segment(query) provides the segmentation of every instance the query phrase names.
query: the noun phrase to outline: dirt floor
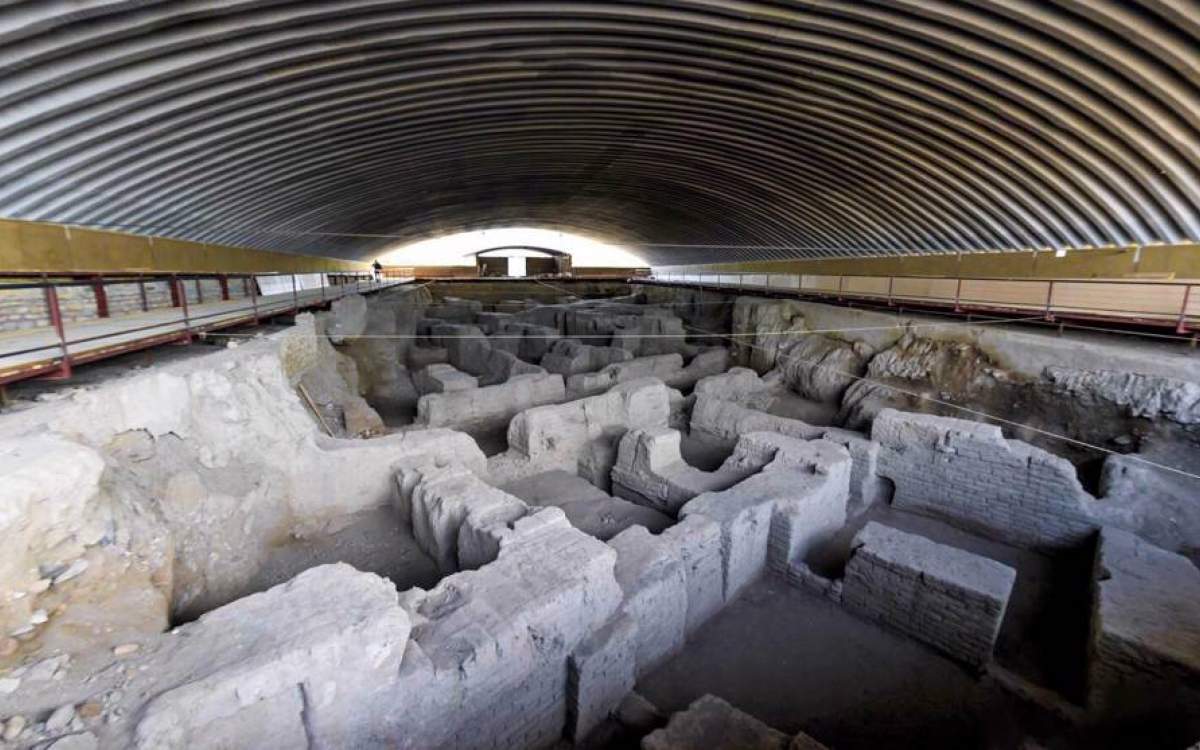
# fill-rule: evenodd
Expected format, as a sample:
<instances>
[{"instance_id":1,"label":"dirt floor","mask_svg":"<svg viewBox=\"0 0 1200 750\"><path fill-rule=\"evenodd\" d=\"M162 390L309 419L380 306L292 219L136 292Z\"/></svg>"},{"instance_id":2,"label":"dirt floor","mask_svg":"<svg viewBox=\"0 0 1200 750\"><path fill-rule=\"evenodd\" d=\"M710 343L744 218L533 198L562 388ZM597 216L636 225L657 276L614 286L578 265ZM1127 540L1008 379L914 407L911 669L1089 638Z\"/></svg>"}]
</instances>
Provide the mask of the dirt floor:
<instances>
[{"instance_id":1,"label":"dirt floor","mask_svg":"<svg viewBox=\"0 0 1200 750\"><path fill-rule=\"evenodd\" d=\"M997 643L996 658L998 664L1034 684L1052 691L1069 701L1081 706L1084 698L1084 683L1090 607L1091 546L1053 557L999 543L953 527L939 520L893 509L885 505L872 508L847 525L823 551L822 559L807 561L815 570L828 577L840 578L854 534L872 520L1003 563L1017 570L1017 578Z\"/></svg>"},{"instance_id":2,"label":"dirt floor","mask_svg":"<svg viewBox=\"0 0 1200 750\"><path fill-rule=\"evenodd\" d=\"M913 641L851 615L830 602L801 591L774 577L765 577L696 633L681 654L640 682L636 689L664 712L677 712L705 693L714 693L783 732L804 731L837 750L915 748L970 748L987 746L987 739L1004 735L1009 708L1005 696L961 667Z\"/></svg>"},{"instance_id":3,"label":"dirt floor","mask_svg":"<svg viewBox=\"0 0 1200 750\"><path fill-rule=\"evenodd\" d=\"M356 514L348 525L330 535L312 539L298 540L276 548L251 582L251 591L261 591L286 581L314 566L336 562L346 562L361 571L372 572L389 578L401 592L414 586L429 588L443 578L433 560L421 551L414 539L390 507Z\"/></svg>"}]
</instances>

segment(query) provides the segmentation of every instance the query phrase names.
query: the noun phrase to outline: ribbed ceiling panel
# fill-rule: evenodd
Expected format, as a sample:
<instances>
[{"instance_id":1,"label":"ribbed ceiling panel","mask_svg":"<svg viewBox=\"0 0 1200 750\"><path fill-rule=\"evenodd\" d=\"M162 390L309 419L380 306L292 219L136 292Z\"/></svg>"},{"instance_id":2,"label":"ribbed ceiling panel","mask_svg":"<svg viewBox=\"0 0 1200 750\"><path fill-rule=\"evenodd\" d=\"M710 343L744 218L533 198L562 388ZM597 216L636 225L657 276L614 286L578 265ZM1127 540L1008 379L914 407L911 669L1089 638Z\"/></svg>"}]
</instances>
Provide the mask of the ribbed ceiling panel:
<instances>
[{"instance_id":1,"label":"ribbed ceiling panel","mask_svg":"<svg viewBox=\"0 0 1200 750\"><path fill-rule=\"evenodd\" d=\"M40 0L7 4L0 15L0 216L113 227L202 241L361 258L401 239L501 225L558 226L635 244L656 264L837 255L1072 247L1200 240L1200 6L1192 0L938 2L934 0L767 2L696 0L565 2L170 0Z\"/></svg>"}]
</instances>

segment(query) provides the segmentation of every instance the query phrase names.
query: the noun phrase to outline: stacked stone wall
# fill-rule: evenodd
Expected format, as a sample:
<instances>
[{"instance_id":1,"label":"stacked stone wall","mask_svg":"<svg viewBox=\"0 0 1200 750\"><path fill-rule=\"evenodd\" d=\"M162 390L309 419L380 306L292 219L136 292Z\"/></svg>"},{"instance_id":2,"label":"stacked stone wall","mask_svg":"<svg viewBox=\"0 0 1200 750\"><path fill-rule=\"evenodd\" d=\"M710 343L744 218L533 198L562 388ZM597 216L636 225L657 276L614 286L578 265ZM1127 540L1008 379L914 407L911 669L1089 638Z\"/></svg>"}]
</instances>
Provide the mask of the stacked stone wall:
<instances>
[{"instance_id":1,"label":"stacked stone wall","mask_svg":"<svg viewBox=\"0 0 1200 750\"><path fill-rule=\"evenodd\" d=\"M998 426L888 409L881 412L873 425L872 438L881 445L877 471L896 485L892 502L895 507L931 515L1011 544L1038 549L1057 550L1082 544L1098 527L1087 505L1095 501L1082 487L1071 462L1017 440L1006 440Z\"/></svg>"},{"instance_id":2,"label":"stacked stone wall","mask_svg":"<svg viewBox=\"0 0 1200 750\"><path fill-rule=\"evenodd\" d=\"M981 667L990 660L1016 576L1014 570L1000 563L908 533L871 522L856 536L852 555L846 567L842 590L842 605L860 615L896 629L972 666Z\"/></svg>"},{"instance_id":3,"label":"stacked stone wall","mask_svg":"<svg viewBox=\"0 0 1200 750\"><path fill-rule=\"evenodd\" d=\"M49 326L51 322L43 288L0 290L0 331L10 331ZM91 285L59 286L57 290L61 314L65 321L81 321L97 319L99 315L95 292ZM111 283L104 286L110 316L142 312L142 298L138 283ZM147 309L159 309L173 306L168 281L148 281L144 283ZM221 300L219 283L216 279L201 281L205 303ZM246 297L241 279L230 279L228 287L230 299ZM199 303L194 281L185 281L189 304Z\"/></svg>"},{"instance_id":4,"label":"stacked stone wall","mask_svg":"<svg viewBox=\"0 0 1200 750\"><path fill-rule=\"evenodd\" d=\"M1099 534L1092 583L1093 614L1089 647L1088 708L1097 718L1112 720L1160 720L1174 722L1189 720L1195 728L1200 724L1200 572L1186 557L1155 547L1129 532L1107 527Z\"/></svg>"}]
</instances>

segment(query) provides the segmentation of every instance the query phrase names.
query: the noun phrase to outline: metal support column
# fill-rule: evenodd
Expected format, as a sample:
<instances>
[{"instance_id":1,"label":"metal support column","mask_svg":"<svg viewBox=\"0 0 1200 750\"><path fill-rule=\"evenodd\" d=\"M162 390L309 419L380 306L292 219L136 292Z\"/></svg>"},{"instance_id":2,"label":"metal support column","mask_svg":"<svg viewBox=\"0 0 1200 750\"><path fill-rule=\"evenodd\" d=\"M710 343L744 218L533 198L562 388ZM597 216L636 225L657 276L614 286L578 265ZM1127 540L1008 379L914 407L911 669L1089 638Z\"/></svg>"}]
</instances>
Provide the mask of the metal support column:
<instances>
[{"instance_id":1,"label":"metal support column","mask_svg":"<svg viewBox=\"0 0 1200 750\"><path fill-rule=\"evenodd\" d=\"M107 295L104 283L102 277L98 276L92 285L98 318L105 318L109 317L109 308Z\"/></svg>"},{"instance_id":2,"label":"metal support column","mask_svg":"<svg viewBox=\"0 0 1200 750\"><path fill-rule=\"evenodd\" d=\"M258 306L257 283L255 277L250 276L248 285L250 298L252 303L254 324L258 325L260 321Z\"/></svg>"},{"instance_id":3,"label":"metal support column","mask_svg":"<svg viewBox=\"0 0 1200 750\"><path fill-rule=\"evenodd\" d=\"M71 377L71 361L57 290L55 286L46 286L45 291L45 299L51 323L59 340L61 352L61 360L59 372L55 379L66 379Z\"/></svg>"},{"instance_id":4,"label":"metal support column","mask_svg":"<svg viewBox=\"0 0 1200 750\"><path fill-rule=\"evenodd\" d=\"M180 300L182 309L183 319L185 326L185 331L181 341L183 343L190 343L192 339L189 308L187 300L186 290L184 289L182 281L176 279L174 283L178 285L178 296Z\"/></svg>"},{"instance_id":5,"label":"metal support column","mask_svg":"<svg viewBox=\"0 0 1200 750\"><path fill-rule=\"evenodd\" d=\"M1179 315L1177 320L1176 329L1176 333L1183 334L1187 332L1187 313L1190 302L1190 298L1193 287L1189 285L1185 289Z\"/></svg>"}]
</instances>

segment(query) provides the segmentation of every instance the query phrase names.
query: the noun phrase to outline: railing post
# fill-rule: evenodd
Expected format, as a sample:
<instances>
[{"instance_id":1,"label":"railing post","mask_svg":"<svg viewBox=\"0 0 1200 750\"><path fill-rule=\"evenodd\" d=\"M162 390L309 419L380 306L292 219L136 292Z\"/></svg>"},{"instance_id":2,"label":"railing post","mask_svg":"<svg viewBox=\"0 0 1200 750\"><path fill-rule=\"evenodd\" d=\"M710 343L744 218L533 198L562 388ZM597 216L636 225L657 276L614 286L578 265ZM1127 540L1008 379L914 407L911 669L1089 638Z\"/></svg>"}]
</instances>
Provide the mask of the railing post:
<instances>
[{"instance_id":1,"label":"railing post","mask_svg":"<svg viewBox=\"0 0 1200 750\"><path fill-rule=\"evenodd\" d=\"M222 301L226 301L230 300L227 275L219 275L218 279Z\"/></svg>"},{"instance_id":2,"label":"railing post","mask_svg":"<svg viewBox=\"0 0 1200 750\"><path fill-rule=\"evenodd\" d=\"M1052 303L1054 284L1054 280L1050 280L1048 283L1046 301L1045 300L1044 319L1047 321L1054 321L1054 316L1052 312Z\"/></svg>"},{"instance_id":3,"label":"railing post","mask_svg":"<svg viewBox=\"0 0 1200 750\"><path fill-rule=\"evenodd\" d=\"M185 330L183 338L183 343L190 343L192 339L191 334L190 315L186 292L183 281L178 279L174 279L173 283L178 286L177 294L181 304L183 319L185 326Z\"/></svg>"},{"instance_id":4,"label":"railing post","mask_svg":"<svg viewBox=\"0 0 1200 750\"><path fill-rule=\"evenodd\" d=\"M197 299L199 304L203 304L204 300L202 286L202 281L198 276L195 280L195 284L197 295Z\"/></svg>"},{"instance_id":5,"label":"railing post","mask_svg":"<svg viewBox=\"0 0 1200 750\"><path fill-rule=\"evenodd\" d=\"M148 299L144 279L139 278L138 283L141 308L143 312L148 312Z\"/></svg>"},{"instance_id":6,"label":"railing post","mask_svg":"<svg viewBox=\"0 0 1200 750\"><path fill-rule=\"evenodd\" d=\"M45 288L45 299L51 323L59 339L61 355L60 371L58 377L64 379L71 378L71 364L63 320L56 287L48 284Z\"/></svg>"},{"instance_id":7,"label":"railing post","mask_svg":"<svg viewBox=\"0 0 1200 750\"><path fill-rule=\"evenodd\" d=\"M1187 332L1187 312L1190 301L1190 297L1193 286L1191 285L1186 286L1176 326L1176 333L1183 334Z\"/></svg>"},{"instance_id":8,"label":"railing post","mask_svg":"<svg viewBox=\"0 0 1200 750\"><path fill-rule=\"evenodd\" d=\"M299 312L298 297L296 276L293 272L291 275L292 286L293 302L293 312Z\"/></svg>"},{"instance_id":9,"label":"railing post","mask_svg":"<svg viewBox=\"0 0 1200 750\"><path fill-rule=\"evenodd\" d=\"M845 275L839 275L839 278L837 292L837 298L840 302L843 298L843 291Z\"/></svg>"},{"instance_id":10,"label":"railing post","mask_svg":"<svg viewBox=\"0 0 1200 750\"><path fill-rule=\"evenodd\" d=\"M894 305L893 296L894 276L889 276L888 280L887 303L889 307Z\"/></svg>"},{"instance_id":11,"label":"railing post","mask_svg":"<svg viewBox=\"0 0 1200 750\"><path fill-rule=\"evenodd\" d=\"M253 275L248 277L248 283L249 295L251 299L253 312L255 326L259 324L260 320L258 308L257 285L256 279Z\"/></svg>"},{"instance_id":12,"label":"railing post","mask_svg":"<svg viewBox=\"0 0 1200 750\"><path fill-rule=\"evenodd\" d=\"M961 300L962 279L960 276L957 280L955 297L954 304L954 312L961 312L960 300Z\"/></svg>"},{"instance_id":13,"label":"railing post","mask_svg":"<svg viewBox=\"0 0 1200 750\"><path fill-rule=\"evenodd\" d=\"M109 310L107 294L102 277L98 275L92 285L96 306L98 318L105 318L109 317Z\"/></svg>"},{"instance_id":14,"label":"railing post","mask_svg":"<svg viewBox=\"0 0 1200 750\"><path fill-rule=\"evenodd\" d=\"M172 307L180 307L180 290L179 281L173 273L170 278L169 285Z\"/></svg>"}]
</instances>

